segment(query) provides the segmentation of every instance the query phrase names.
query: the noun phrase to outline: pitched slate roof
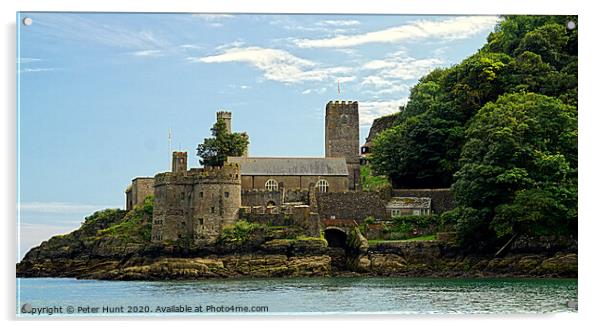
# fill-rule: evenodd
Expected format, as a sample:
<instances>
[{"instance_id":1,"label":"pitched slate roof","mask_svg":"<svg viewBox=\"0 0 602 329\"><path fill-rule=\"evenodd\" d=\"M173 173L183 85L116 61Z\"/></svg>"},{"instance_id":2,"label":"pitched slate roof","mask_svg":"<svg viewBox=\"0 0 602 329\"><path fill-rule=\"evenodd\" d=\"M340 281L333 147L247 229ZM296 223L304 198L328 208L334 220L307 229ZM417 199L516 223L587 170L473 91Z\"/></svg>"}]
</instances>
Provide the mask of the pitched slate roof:
<instances>
[{"instance_id":1,"label":"pitched slate roof","mask_svg":"<svg viewBox=\"0 0 602 329\"><path fill-rule=\"evenodd\" d=\"M347 176L348 172L345 158L297 158L267 157L228 157L228 162L240 164L241 170L241 175L267 175L318 176Z\"/></svg>"},{"instance_id":2,"label":"pitched slate roof","mask_svg":"<svg viewBox=\"0 0 602 329\"><path fill-rule=\"evenodd\" d=\"M399 209L431 209L431 198L425 197L393 197L386 206L386 208Z\"/></svg>"}]
</instances>

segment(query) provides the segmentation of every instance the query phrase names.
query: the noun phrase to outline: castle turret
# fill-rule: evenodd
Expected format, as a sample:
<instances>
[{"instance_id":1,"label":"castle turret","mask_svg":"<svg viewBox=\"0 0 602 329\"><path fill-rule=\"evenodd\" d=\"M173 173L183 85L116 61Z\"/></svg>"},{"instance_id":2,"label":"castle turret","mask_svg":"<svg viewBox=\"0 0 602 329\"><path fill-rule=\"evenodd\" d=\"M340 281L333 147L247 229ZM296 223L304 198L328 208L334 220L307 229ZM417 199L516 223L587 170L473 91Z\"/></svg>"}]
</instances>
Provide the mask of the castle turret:
<instances>
[{"instance_id":1,"label":"castle turret","mask_svg":"<svg viewBox=\"0 0 602 329\"><path fill-rule=\"evenodd\" d=\"M231 112L224 111L220 111L218 112L217 113L217 120L218 120L222 119L224 122L225 123L227 132L229 133L233 132L231 130L231 124L232 116Z\"/></svg>"},{"instance_id":2,"label":"castle turret","mask_svg":"<svg viewBox=\"0 0 602 329\"><path fill-rule=\"evenodd\" d=\"M175 173L185 173L187 170L187 152L182 152L174 151L172 154L172 172Z\"/></svg>"},{"instance_id":3,"label":"castle turret","mask_svg":"<svg viewBox=\"0 0 602 329\"><path fill-rule=\"evenodd\" d=\"M195 242L206 242L211 243L217 240L224 226L234 224L239 217L239 211L241 204L241 185L240 166L237 164L226 163L221 167L205 167L201 173L200 184L194 185L194 196L196 200L194 203L193 215L195 218L193 226Z\"/></svg>"},{"instance_id":4,"label":"castle turret","mask_svg":"<svg viewBox=\"0 0 602 329\"><path fill-rule=\"evenodd\" d=\"M357 101L331 101L326 105L325 118L325 157L344 157L347 163L349 174L349 190L360 190L360 180L359 165L360 161L359 150L359 113Z\"/></svg>"},{"instance_id":5,"label":"castle turret","mask_svg":"<svg viewBox=\"0 0 602 329\"><path fill-rule=\"evenodd\" d=\"M222 167L211 167L191 169L185 175L175 172L167 172L156 175L154 179L155 202L153 211L152 242L158 242L172 240L188 239L196 244L214 243L218 238L224 226L234 224L238 218L241 205L241 186L240 165L227 163Z\"/></svg>"}]
</instances>

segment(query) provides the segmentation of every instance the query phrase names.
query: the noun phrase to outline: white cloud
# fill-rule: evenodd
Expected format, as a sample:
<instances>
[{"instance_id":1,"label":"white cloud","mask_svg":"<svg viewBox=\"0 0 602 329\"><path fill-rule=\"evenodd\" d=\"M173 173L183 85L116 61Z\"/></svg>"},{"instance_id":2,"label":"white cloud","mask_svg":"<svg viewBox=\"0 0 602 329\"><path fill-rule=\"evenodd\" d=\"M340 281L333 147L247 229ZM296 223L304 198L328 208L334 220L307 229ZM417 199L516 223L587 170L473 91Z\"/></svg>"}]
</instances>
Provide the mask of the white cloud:
<instances>
[{"instance_id":1,"label":"white cloud","mask_svg":"<svg viewBox=\"0 0 602 329\"><path fill-rule=\"evenodd\" d=\"M356 77L354 76L345 76L337 78L337 81L340 83L344 83L351 82L356 80Z\"/></svg>"},{"instance_id":2,"label":"white cloud","mask_svg":"<svg viewBox=\"0 0 602 329\"><path fill-rule=\"evenodd\" d=\"M87 213L102 209L111 208L120 208L116 206L91 205L83 204L72 203L56 202L21 202L18 206L21 212L40 213L66 214Z\"/></svg>"},{"instance_id":3,"label":"white cloud","mask_svg":"<svg viewBox=\"0 0 602 329\"><path fill-rule=\"evenodd\" d=\"M375 96L379 96L391 94L404 95L408 95L411 85L416 80L430 72L435 68L442 65L443 61L437 58L416 59L407 55L406 51L402 49L388 54L384 59L377 59L366 62L360 68L369 74L363 77L360 86L363 92Z\"/></svg>"},{"instance_id":4,"label":"white cloud","mask_svg":"<svg viewBox=\"0 0 602 329\"><path fill-rule=\"evenodd\" d=\"M195 13L197 14L192 14L193 17L196 17L206 21L214 21L218 20L229 19L234 17L234 15L228 14L211 14L199 13Z\"/></svg>"},{"instance_id":5,"label":"white cloud","mask_svg":"<svg viewBox=\"0 0 602 329\"><path fill-rule=\"evenodd\" d=\"M164 56L164 55L163 51L159 50L153 50L145 50L137 51L129 53L130 55L138 57L159 57Z\"/></svg>"},{"instance_id":6,"label":"white cloud","mask_svg":"<svg viewBox=\"0 0 602 329\"><path fill-rule=\"evenodd\" d=\"M311 89L307 89L301 92L301 93L305 95L305 94L309 94L313 91Z\"/></svg>"},{"instance_id":7,"label":"white cloud","mask_svg":"<svg viewBox=\"0 0 602 329\"><path fill-rule=\"evenodd\" d=\"M245 43L241 40L236 40L216 47L215 50L222 50L232 48L239 48L245 45Z\"/></svg>"},{"instance_id":8,"label":"white cloud","mask_svg":"<svg viewBox=\"0 0 602 329\"><path fill-rule=\"evenodd\" d=\"M496 16L461 16L438 21L428 20L420 20L412 22L408 24L377 31L360 34L350 35L342 35L329 38L317 39L300 39L295 41L296 45L303 48L337 48L352 47L372 43L392 43L411 40L420 40L430 38L447 40L451 40L467 38L483 31L492 30L495 25L500 19Z\"/></svg>"},{"instance_id":9,"label":"white cloud","mask_svg":"<svg viewBox=\"0 0 602 329\"><path fill-rule=\"evenodd\" d=\"M363 65L362 68L368 70L376 70L380 71L380 75L386 77L404 80L408 80L417 79L428 73L438 66L444 63L442 60L435 58L417 59L410 57L389 57L385 59L373 60L368 62Z\"/></svg>"},{"instance_id":10,"label":"white cloud","mask_svg":"<svg viewBox=\"0 0 602 329\"><path fill-rule=\"evenodd\" d=\"M19 73L30 73L43 72L54 71L57 69L55 68L24 68L20 70L19 69Z\"/></svg>"},{"instance_id":11,"label":"white cloud","mask_svg":"<svg viewBox=\"0 0 602 329\"><path fill-rule=\"evenodd\" d=\"M411 86L400 81L391 80L385 79L380 76L374 75L363 77L363 79L359 86L363 87L365 92L374 95L378 95L398 93L407 93Z\"/></svg>"},{"instance_id":12,"label":"white cloud","mask_svg":"<svg viewBox=\"0 0 602 329\"><path fill-rule=\"evenodd\" d=\"M64 40L67 38L83 43L88 43L92 42L111 47L117 47L129 50L160 49L168 49L172 46L167 40L157 35L154 31L145 29L134 29L114 24L111 20L107 20L105 24L85 15L80 15L67 13L63 14L58 14L47 15L42 19L36 21L36 25L40 26L43 33L58 40Z\"/></svg>"},{"instance_id":13,"label":"white cloud","mask_svg":"<svg viewBox=\"0 0 602 329\"><path fill-rule=\"evenodd\" d=\"M361 24L359 21L355 20L325 20L317 23L316 24L316 25L321 26L339 26L343 27L350 26L356 26Z\"/></svg>"},{"instance_id":14,"label":"white cloud","mask_svg":"<svg viewBox=\"0 0 602 329\"><path fill-rule=\"evenodd\" d=\"M218 63L239 62L246 63L262 71L265 78L269 80L277 81L287 83L300 83L306 81L322 81L330 78L335 79L339 76L348 73L353 69L346 67L323 67L312 61L294 56L288 52L280 49L253 47L234 47L225 50L220 54L211 56L199 57L189 57L188 59L193 62L204 63Z\"/></svg>"},{"instance_id":15,"label":"white cloud","mask_svg":"<svg viewBox=\"0 0 602 329\"><path fill-rule=\"evenodd\" d=\"M30 63L37 62L41 61L41 59L35 58L17 58L17 63L20 64L25 64Z\"/></svg>"},{"instance_id":16,"label":"white cloud","mask_svg":"<svg viewBox=\"0 0 602 329\"><path fill-rule=\"evenodd\" d=\"M407 102L407 98L400 99L381 101L359 101L359 107L360 125L365 126L371 125L374 119L386 115L394 113L399 111L399 107L403 105Z\"/></svg>"},{"instance_id":17,"label":"white cloud","mask_svg":"<svg viewBox=\"0 0 602 329\"><path fill-rule=\"evenodd\" d=\"M235 16L228 14L193 14L193 18L194 17L198 18L204 21L208 26L218 28L224 26L223 21L229 19L233 18Z\"/></svg>"},{"instance_id":18,"label":"white cloud","mask_svg":"<svg viewBox=\"0 0 602 329\"><path fill-rule=\"evenodd\" d=\"M203 47L198 45L190 44L183 44L179 46L180 48L185 49L203 49Z\"/></svg>"}]
</instances>

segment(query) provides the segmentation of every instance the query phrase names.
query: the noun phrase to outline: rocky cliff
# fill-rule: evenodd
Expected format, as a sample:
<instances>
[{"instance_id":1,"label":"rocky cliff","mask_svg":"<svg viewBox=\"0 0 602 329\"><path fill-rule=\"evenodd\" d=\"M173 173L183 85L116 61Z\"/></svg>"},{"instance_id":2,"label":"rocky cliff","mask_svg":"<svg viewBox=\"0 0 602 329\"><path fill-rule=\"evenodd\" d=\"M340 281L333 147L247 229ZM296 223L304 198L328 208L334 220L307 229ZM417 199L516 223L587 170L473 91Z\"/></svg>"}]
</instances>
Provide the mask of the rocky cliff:
<instances>
[{"instance_id":1,"label":"rocky cliff","mask_svg":"<svg viewBox=\"0 0 602 329\"><path fill-rule=\"evenodd\" d=\"M576 241L517 239L503 257L467 254L451 243L439 241L412 241L370 245L357 229L349 233L347 249L328 247L326 240L319 238L308 238L297 235L292 237L286 229L270 230L254 225L243 240L225 237L216 245L194 246L183 243L149 243L149 213L153 208L140 206L129 212L118 210L105 210L88 217L81 228L69 234L54 237L29 251L17 267L17 277L67 277L121 280L199 279L204 278L307 276L356 275L373 276L483 277L577 277L577 250Z\"/></svg>"}]
</instances>

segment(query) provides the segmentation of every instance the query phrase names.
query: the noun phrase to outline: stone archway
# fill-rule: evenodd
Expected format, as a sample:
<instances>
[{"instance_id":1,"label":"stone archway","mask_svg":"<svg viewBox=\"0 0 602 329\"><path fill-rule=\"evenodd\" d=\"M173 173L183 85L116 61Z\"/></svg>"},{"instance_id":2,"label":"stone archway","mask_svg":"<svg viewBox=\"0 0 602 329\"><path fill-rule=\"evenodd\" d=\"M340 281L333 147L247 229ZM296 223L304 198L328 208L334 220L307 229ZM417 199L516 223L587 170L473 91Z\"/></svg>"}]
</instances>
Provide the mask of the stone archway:
<instances>
[{"instance_id":1,"label":"stone archway","mask_svg":"<svg viewBox=\"0 0 602 329\"><path fill-rule=\"evenodd\" d=\"M326 228L324 231L324 236L328 243L328 247L333 248L339 248L348 249L347 242L347 235L345 231L339 228Z\"/></svg>"},{"instance_id":2,"label":"stone archway","mask_svg":"<svg viewBox=\"0 0 602 329\"><path fill-rule=\"evenodd\" d=\"M324 237L327 241L328 245L328 254L331 258L331 266L334 271L343 271L347 269L347 254L349 249L347 243L347 236L346 232L342 229L335 227L327 227L324 231Z\"/></svg>"}]
</instances>

